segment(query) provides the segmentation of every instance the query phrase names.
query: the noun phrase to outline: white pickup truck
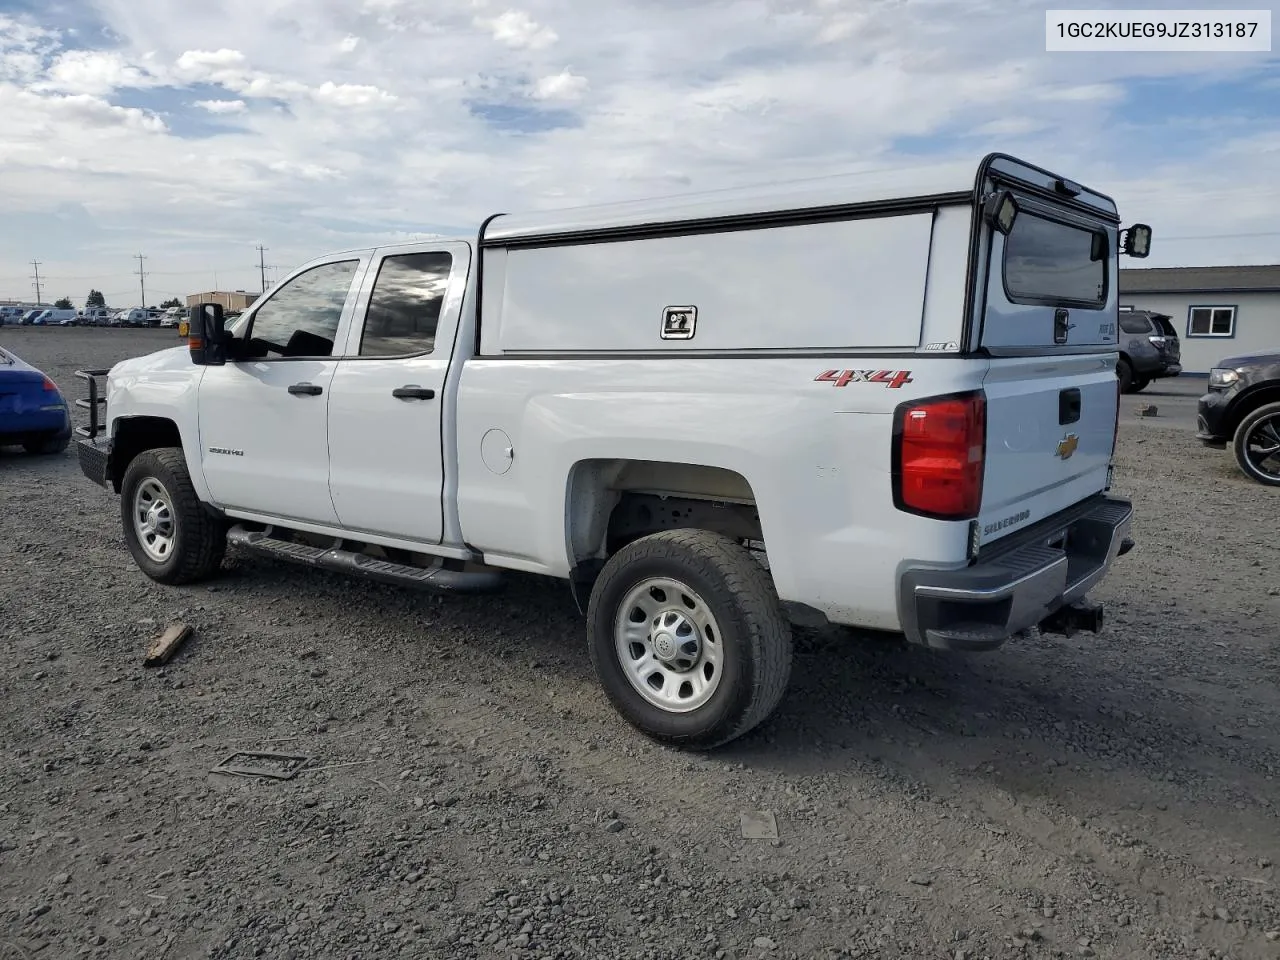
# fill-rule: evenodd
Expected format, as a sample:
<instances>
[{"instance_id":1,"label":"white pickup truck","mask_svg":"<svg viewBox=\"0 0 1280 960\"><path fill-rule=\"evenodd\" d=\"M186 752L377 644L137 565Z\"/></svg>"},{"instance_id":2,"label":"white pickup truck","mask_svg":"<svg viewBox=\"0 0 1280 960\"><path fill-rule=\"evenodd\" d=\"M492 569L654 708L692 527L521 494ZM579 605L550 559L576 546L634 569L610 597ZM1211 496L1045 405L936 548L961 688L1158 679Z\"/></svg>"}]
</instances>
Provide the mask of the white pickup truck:
<instances>
[{"instance_id":1,"label":"white pickup truck","mask_svg":"<svg viewBox=\"0 0 1280 960\"><path fill-rule=\"evenodd\" d=\"M789 682L795 611L945 649L989 650L1033 628L1057 634L1100 629L1102 611L1085 596L1129 547L1130 503L1109 494L1118 415L1117 290L1119 255L1146 256L1151 230L1141 223L1122 230L1112 199L1013 157L993 153L968 170L847 176L778 187L489 218L470 236L340 252L302 265L228 327L216 304L192 308L189 344L81 374L92 386L78 454L85 475L120 494L124 537L140 569L159 582L181 584L213 576L229 542L238 548L395 583L458 591L494 589L508 570L567 580L588 622L586 643L604 691L621 714L653 739L707 749L738 737L772 714Z\"/></svg>"}]
</instances>

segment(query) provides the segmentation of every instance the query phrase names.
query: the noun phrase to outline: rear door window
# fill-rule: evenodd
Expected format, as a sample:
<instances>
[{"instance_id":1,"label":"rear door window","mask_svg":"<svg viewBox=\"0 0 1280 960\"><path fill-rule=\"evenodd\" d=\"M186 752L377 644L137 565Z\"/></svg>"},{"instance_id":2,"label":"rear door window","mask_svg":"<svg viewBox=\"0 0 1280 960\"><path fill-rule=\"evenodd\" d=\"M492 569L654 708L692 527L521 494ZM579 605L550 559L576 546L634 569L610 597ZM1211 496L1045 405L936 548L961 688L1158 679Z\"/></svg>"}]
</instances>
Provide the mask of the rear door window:
<instances>
[{"instance_id":1,"label":"rear door window","mask_svg":"<svg viewBox=\"0 0 1280 960\"><path fill-rule=\"evenodd\" d=\"M1150 332L1150 327L1148 319L1144 316L1140 315L1126 315L1123 311L1120 315L1119 324L1122 332L1135 335L1146 334Z\"/></svg>"},{"instance_id":2,"label":"rear door window","mask_svg":"<svg viewBox=\"0 0 1280 960\"><path fill-rule=\"evenodd\" d=\"M1106 273L1107 239L1104 233L1045 218L1024 210L1019 213L1005 242L1003 264L1005 288L1011 302L1102 307L1106 301Z\"/></svg>"}]
</instances>

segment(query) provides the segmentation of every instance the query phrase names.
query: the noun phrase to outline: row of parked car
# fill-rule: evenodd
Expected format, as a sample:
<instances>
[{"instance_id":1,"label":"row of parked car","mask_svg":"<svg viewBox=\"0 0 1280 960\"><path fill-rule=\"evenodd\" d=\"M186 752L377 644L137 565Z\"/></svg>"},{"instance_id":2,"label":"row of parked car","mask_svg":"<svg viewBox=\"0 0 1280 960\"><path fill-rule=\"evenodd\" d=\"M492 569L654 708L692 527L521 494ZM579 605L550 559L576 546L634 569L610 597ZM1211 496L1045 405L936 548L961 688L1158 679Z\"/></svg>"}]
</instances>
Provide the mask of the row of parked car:
<instances>
[{"instance_id":1,"label":"row of parked car","mask_svg":"<svg viewBox=\"0 0 1280 960\"><path fill-rule=\"evenodd\" d=\"M101 326L124 327L175 327L185 315L183 308L173 307L162 310L155 308L134 308L119 310L103 307L94 307L83 310L51 308L41 308L26 310L20 307L1 307L0 312L0 326L7 324L20 325Z\"/></svg>"}]
</instances>

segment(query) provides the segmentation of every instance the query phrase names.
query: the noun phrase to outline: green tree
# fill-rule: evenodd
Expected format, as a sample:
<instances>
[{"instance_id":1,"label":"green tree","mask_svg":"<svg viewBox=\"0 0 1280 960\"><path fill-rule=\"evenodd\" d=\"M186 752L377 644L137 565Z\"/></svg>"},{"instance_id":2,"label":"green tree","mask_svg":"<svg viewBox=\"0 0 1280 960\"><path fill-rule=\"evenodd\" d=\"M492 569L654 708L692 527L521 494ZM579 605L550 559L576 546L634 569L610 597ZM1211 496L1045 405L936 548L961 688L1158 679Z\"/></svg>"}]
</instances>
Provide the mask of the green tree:
<instances>
[{"instance_id":1,"label":"green tree","mask_svg":"<svg viewBox=\"0 0 1280 960\"><path fill-rule=\"evenodd\" d=\"M55 309L74 309L73 301L67 297L62 297L56 301L54 305Z\"/></svg>"},{"instance_id":2,"label":"green tree","mask_svg":"<svg viewBox=\"0 0 1280 960\"><path fill-rule=\"evenodd\" d=\"M86 308L95 307L106 307L105 298L102 292L96 289L91 289L86 299Z\"/></svg>"},{"instance_id":3,"label":"green tree","mask_svg":"<svg viewBox=\"0 0 1280 960\"><path fill-rule=\"evenodd\" d=\"M163 309L174 307L180 308L184 306L183 302L178 298L174 297L161 303L160 306Z\"/></svg>"}]
</instances>

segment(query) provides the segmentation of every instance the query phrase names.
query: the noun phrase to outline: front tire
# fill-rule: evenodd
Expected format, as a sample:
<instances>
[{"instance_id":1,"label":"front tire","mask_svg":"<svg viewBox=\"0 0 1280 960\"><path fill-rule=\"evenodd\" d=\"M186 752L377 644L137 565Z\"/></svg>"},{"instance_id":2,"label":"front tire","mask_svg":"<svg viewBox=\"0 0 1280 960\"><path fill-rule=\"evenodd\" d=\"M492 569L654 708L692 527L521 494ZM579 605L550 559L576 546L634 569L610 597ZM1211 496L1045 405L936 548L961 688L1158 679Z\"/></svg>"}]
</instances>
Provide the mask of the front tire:
<instances>
[{"instance_id":1,"label":"front tire","mask_svg":"<svg viewBox=\"0 0 1280 960\"><path fill-rule=\"evenodd\" d=\"M659 532L628 544L610 558L593 587L588 609L589 650L593 666L609 700L628 722L652 739L679 746L711 750L741 736L769 718L780 702L790 679L793 635L768 574L746 549L727 536L703 530L683 529Z\"/></svg>"},{"instance_id":2,"label":"front tire","mask_svg":"<svg viewBox=\"0 0 1280 960\"><path fill-rule=\"evenodd\" d=\"M136 563L147 576L161 583L173 585L197 582L211 576L220 566L225 553L226 533L224 526L205 511L195 492L182 450L178 448L157 448L140 453L128 466L121 485L121 508L125 540Z\"/></svg>"},{"instance_id":3,"label":"front tire","mask_svg":"<svg viewBox=\"0 0 1280 960\"><path fill-rule=\"evenodd\" d=\"M1236 429L1233 439L1233 450L1238 466L1245 475L1263 485L1280 486L1280 402L1263 405L1245 417Z\"/></svg>"}]
</instances>

